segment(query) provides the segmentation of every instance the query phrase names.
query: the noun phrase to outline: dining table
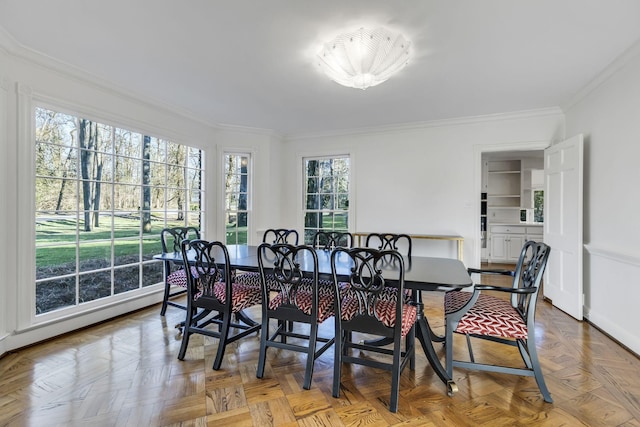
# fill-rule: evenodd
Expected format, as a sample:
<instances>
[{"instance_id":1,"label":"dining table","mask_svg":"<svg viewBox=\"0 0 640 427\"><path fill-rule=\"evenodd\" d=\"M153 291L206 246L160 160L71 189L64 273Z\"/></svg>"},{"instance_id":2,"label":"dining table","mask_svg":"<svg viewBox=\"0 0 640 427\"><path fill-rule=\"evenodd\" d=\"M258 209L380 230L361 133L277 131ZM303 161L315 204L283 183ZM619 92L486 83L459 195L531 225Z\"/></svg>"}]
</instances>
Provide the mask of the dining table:
<instances>
[{"instance_id":1,"label":"dining table","mask_svg":"<svg viewBox=\"0 0 640 427\"><path fill-rule=\"evenodd\" d=\"M433 370L447 387L447 394L452 395L458 388L441 363L433 345L434 341L440 342L444 339L434 334L425 315L422 297L422 291L444 291L469 287L473 284L464 263L458 259L433 257L411 256L404 259L405 270L404 274L405 288L411 289L412 303L417 307L416 335ZM258 261L257 246L247 245L227 245L230 265L232 269L244 271L259 271ZM331 261L331 250L317 249L317 253L319 275L323 278L332 278ZM343 253L336 260L336 273L339 280L347 280L351 272L351 260ZM157 260L168 261L184 264L181 252L168 252L153 256ZM313 257L309 255L304 255L297 259L303 272L313 270ZM397 273L397 265L390 263L383 265L382 272L384 276L385 271Z\"/></svg>"}]
</instances>

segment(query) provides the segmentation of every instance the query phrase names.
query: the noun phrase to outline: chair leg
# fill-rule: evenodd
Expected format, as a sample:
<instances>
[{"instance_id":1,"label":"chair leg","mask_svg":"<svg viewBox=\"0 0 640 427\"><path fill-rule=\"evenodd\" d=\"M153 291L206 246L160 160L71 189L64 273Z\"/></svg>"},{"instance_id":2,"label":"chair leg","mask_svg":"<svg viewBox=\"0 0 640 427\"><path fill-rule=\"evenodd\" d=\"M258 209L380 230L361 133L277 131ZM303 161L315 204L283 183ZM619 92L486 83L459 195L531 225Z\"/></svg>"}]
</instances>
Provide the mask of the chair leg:
<instances>
[{"instance_id":1,"label":"chair leg","mask_svg":"<svg viewBox=\"0 0 640 427\"><path fill-rule=\"evenodd\" d=\"M263 378L264 374L266 357L267 345L267 341L269 334L269 330L268 328L269 324L268 320L265 315L262 324L260 338L260 344L259 359L256 374L256 378Z\"/></svg>"},{"instance_id":2,"label":"chair leg","mask_svg":"<svg viewBox=\"0 0 640 427\"><path fill-rule=\"evenodd\" d=\"M400 367L401 355L400 357L401 349L400 340L396 338L394 346L393 361L391 390L389 410L394 413L397 412L398 407L400 374L401 374Z\"/></svg>"},{"instance_id":3,"label":"chair leg","mask_svg":"<svg viewBox=\"0 0 640 427\"><path fill-rule=\"evenodd\" d=\"M160 315L163 316L165 315L167 309L169 296L170 292L170 287L168 283L167 283L165 278L165 285L164 294L163 298L161 311Z\"/></svg>"},{"instance_id":4,"label":"chair leg","mask_svg":"<svg viewBox=\"0 0 640 427\"><path fill-rule=\"evenodd\" d=\"M527 339L527 347L532 369L538 386L546 403L553 403L553 400L547 387L543 377L538 358L537 351L535 345L535 340L531 339Z\"/></svg>"},{"instance_id":5,"label":"chair leg","mask_svg":"<svg viewBox=\"0 0 640 427\"><path fill-rule=\"evenodd\" d=\"M218 348L215 360L214 359L213 370L219 370L222 362L226 347L230 326L232 315L231 313L226 313L222 316L224 317L219 329L220 331L220 335Z\"/></svg>"},{"instance_id":6,"label":"chair leg","mask_svg":"<svg viewBox=\"0 0 640 427\"><path fill-rule=\"evenodd\" d=\"M287 329L289 328L289 323L288 321L278 320L278 330L285 332L288 330L292 330L292 326L291 324L291 329ZM287 338L286 334L280 334L280 338L281 342L286 344L287 340Z\"/></svg>"},{"instance_id":7,"label":"chair leg","mask_svg":"<svg viewBox=\"0 0 640 427\"><path fill-rule=\"evenodd\" d=\"M189 341L190 336L192 333L190 329L193 324L194 326L194 321L195 307L194 309L189 301L188 303L185 312L184 330L182 336L182 340L181 347L178 354L178 359L183 360L185 356Z\"/></svg>"},{"instance_id":8,"label":"chair leg","mask_svg":"<svg viewBox=\"0 0 640 427\"><path fill-rule=\"evenodd\" d=\"M309 391L311 384L315 362L315 354L316 348L318 327L317 323L310 324L309 345L307 353L307 357L305 375L304 383L303 388Z\"/></svg>"},{"instance_id":9,"label":"chair leg","mask_svg":"<svg viewBox=\"0 0 640 427\"><path fill-rule=\"evenodd\" d=\"M465 334L467 344L469 355L470 361L475 364L475 360L474 356L471 342L469 334Z\"/></svg>"},{"instance_id":10,"label":"chair leg","mask_svg":"<svg viewBox=\"0 0 640 427\"><path fill-rule=\"evenodd\" d=\"M529 356L528 350L526 346L526 341L521 339L519 339L515 342L517 342L517 346L521 356L527 368L532 370L532 364L531 360Z\"/></svg>"},{"instance_id":11,"label":"chair leg","mask_svg":"<svg viewBox=\"0 0 640 427\"><path fill-rule=\"evenodd\" d=\"M186 354L186 351L188 346L189 340L191 334L190 327L186 326L182 335L182 340L180 349L178 355L178 359L183 361Z\"/></svg>"},{"instance_id":12,"label":"chair leg","mask_svg":"<svg viewBox=\"0 0 640 427\"><path fill-rule=\"evenodd\" d=\"M339 328L341 327L337 326L336 327L334 346L334 362L333 385L333 397L338 398L340 395L341 372L342 364L342 349L344 337L343 336L344 332ZM337 319L335 323L338 323Z\"/></svg>"}]
</instances>

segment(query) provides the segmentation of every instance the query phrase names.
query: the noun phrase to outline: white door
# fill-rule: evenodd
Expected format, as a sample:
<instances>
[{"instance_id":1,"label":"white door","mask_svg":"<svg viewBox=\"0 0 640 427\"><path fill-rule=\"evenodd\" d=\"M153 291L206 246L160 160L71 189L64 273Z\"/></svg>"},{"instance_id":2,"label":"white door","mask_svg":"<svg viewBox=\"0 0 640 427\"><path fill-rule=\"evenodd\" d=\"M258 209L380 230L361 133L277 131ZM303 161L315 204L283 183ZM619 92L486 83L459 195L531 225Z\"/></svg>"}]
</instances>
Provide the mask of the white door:
<instances>
[{"instance_id":1,"label":"white door","mask_svg":"<svg viewBox=\"0 0 640 427\"><path fill-rule=\"evenodd\" d=\"M582 272L583 256L583 138L581 134L545 149L544 241L552 248L546 271L544 283L544 296L550 299L554 305L580 321L583 317L583 276Z\"/></svg>"}]
</instances>

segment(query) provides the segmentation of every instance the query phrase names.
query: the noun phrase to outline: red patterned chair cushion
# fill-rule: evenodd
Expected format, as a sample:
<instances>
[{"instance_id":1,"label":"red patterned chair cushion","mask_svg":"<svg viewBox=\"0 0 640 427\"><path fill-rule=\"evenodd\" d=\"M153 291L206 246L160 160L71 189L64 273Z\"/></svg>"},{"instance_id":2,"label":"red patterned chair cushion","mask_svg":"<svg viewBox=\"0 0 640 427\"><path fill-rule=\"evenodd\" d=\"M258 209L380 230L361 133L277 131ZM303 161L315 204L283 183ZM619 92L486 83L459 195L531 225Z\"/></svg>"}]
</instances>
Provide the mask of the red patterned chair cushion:
<instances>
[{"instance_id":1,"label":"red patterned chair cushion","mask_svg":"<svg viewBox=\"0 0 640 427\"><path fill-rule=\"evenodd\" d=\"M232 308L232 312L236 313L244 309L261 303L262 297L260 289L250 285L232 283L232 299L231 304ZM214 295L221 303L226 303L226 287L224 282L216 282L214 285ZM200 285L198 285L199 292L194 297L196 300L203 296L203 292Z\"/></svg>"},{"instance_id":2,"label":"red patterned chair cushion","mask_svg":"<svg viewBox=\"0 0 640 427\"><path fill-rule=\"evenodd\" d=\"M169 274L166 279L167 284L171 286L178 286L186 288L187 284L187 277L185 269L179 269ZM191 267L191 271L192 275L196 278L199 276L195 267Z\"/></svg>"},{"instance_id":3,"label":"red patterned chair cushion","mask_svg":"<svg viewBox=\"0 0 640 427\"><path fill-rule=\"evenodd\" d=\"M235 282L238 283L253 286L260 288L261 282L260 273L256 272L247 272L236 275ZM273 275L268 274L270 275L266 275L266 280L268 289L272 291L278 291L279 289L277 282Z\"/></svg>"},{"instance_id":4,"label":"red patterned chair cushion","mask_svg":"<svg viewBox=\"0 0 640 427\"><path fill-rule=\"evenodd\" d=\"M396 312L396 302L394 297L394 301L378 299L375 305L375 313L377 317L387 328L395 328ZM359 312L359 307L358 300L356 296L346 291L343 295L341 309L341 319L347 321L352 320ZM402 329L402 337L406 336L416 321L417 317L417 311L415 306L407 304L403 304Z\"/></svg>"},{"instance_id":5,"label":"red patterned chair cushion","mask_svg":"<svg viewBox=\"0 0 640 427\"><path fill-rule=\"evenodd\" d=\"M318 294L318 322L322 322L335 314L334 309L334 298L332 288L327 286L320 286ZM311 315L312 305L312 294L310 286L301 285L297 290L295 303L300 310L307 315ZM283 304L283 293L278 291L278 294L271 299L269 303L269 308L273 311Z\"/></svg>"},{"instance_id":6,"label":"red patterned chair cushion","mask_svg":"<svg viewBox=\"0 0 640 427\"><path fill-rule=\"evenodd\" d=\"M391 287L385 287L380 294L378 298L384 300L391 302L395 302L397 295L397 288ZM411 301L411 289L404 289L404 303L408 305Z\"/></svg>"},{"instance_id":7,"label":"red patterned chair cushion","mask_svg":"<svg viewBox=\"0 0 640 427\"><path fill-rule=\"evenodd\" d=\"M509 301L494 296L481 293L475 304L462 318L458 324L455 332L469 334L487 335L508 338L527 338L527 326L525 321L513 307ZM462 307L470 298L473 293L460 291L450 291L445 294L445 314L453 312Z\"/></svg>"},{"instance_id":8,"label":"red patterned chair cushion","mask_svg":"<svg viewBox=\"0 0 640 427\"><path fill-rule=\"evenodd\" d=\"M243 273L236 276L235 282L249 285L260 286L260 274L256 272L246 272L248 273ZM269 290L278 292L280 290L278 282L273 275L266 275L266 279ZM333 281L329 279L320 279L318 282L320 287L329 287L333 286ZM311 285L312 279L305 277L302 279L302 283Z\"/></svg>"}]
</instances>

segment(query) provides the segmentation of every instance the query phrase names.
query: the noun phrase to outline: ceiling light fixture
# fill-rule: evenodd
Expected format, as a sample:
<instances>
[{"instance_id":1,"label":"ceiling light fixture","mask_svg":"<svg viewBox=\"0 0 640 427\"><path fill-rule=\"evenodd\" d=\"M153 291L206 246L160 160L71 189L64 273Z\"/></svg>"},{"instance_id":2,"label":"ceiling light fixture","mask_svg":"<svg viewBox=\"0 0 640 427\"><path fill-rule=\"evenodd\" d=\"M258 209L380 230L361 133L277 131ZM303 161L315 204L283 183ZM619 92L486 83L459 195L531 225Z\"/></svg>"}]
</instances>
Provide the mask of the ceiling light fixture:
<instances>
[{"instance_id":1,"label":"ceiling light fixture","mask_svg":"<svg viewBox=\"0 0 640 427\"><path fill-rule=\"evenodd\" d=\"M401 34L392 32L381 27L372 30L361 28L353 32L340 34L333 40L325 44L318 54L319 65L330 79L344 86L363 89L377 85L385 81L407 64L411 56L410 43Z\"/></svg>"}]
</instances>

